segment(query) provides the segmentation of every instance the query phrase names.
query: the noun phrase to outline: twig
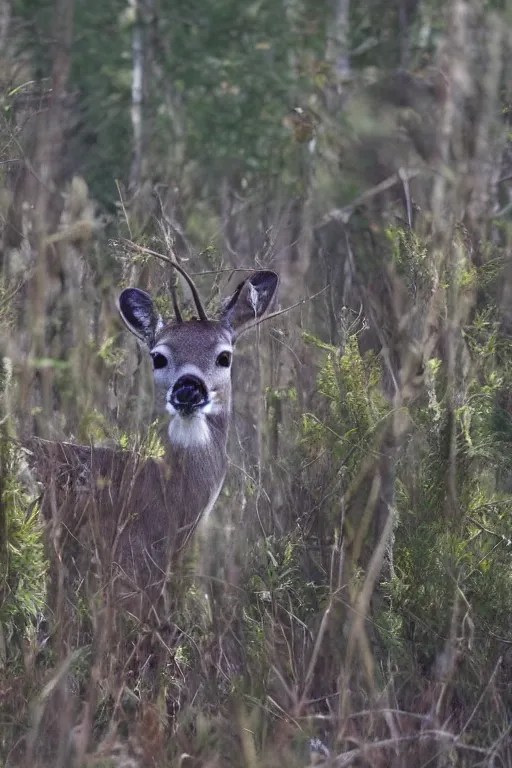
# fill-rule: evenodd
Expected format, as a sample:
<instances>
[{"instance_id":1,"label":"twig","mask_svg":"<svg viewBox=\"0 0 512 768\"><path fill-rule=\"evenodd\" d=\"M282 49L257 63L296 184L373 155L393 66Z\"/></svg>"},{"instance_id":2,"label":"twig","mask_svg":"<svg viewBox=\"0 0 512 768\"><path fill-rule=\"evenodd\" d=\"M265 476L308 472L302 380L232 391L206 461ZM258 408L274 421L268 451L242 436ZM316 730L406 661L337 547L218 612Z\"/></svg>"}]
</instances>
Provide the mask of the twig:
<instances>
[{"instance_id":1,"label":"twig","mask_svg":"<svg viewBox=\"0 0 512 768\"><path fill-rule=\"evenodd\" d=\"M23 280L16 287L12 292L2 299L0 303L0 310L10 303L10 302L17 294L22 288L27 281Z\"/></svg>"},{"instance_id":2,"label":"twig","mask_svg":"<svg viewBox=\"0 0 512 768\"><path fill-rule=\"evenodd\" d=\"M406 171L401 167L398 171L398 175L403 185L405 199L406 203L406 207L408 224L409 228L412 228L412 208L410 190L409 183L409 179Z\"/></svg>"},{"instance_id":3,"label":"twig","mask_svg":"<svg viewBox=\"0 0 512 768\"><path fill-rule=\"evenodd\" d=\"M253 267L240 267L236 268L232 267L222 268L210 270L201 271L197 272L189 272L190 276L194 276L216 275L224 273L247 272L253 272L255 271Z\"/></svg>"},{"instance_id":4,"label":"twig","mask_svg":"<svg viewBox=\"0 0 512 768\"><path fill-rule=\"evenodd\" d=\"M321 623L316 637L315 642L305 677L302 693L298 702L296 716L300 716L300 714L303 709L307 696L322 644L323 639L327 629L332 607L332 597L322 617Z\"/></svg>"},{"instance_id":5,"label":"twig","mask_svg":"<svg viewBox=\"0 0 512 768\"><path fill-rule=\"evenodd\" d=\"M309 297L305 297L294 304L285 308L264 316L250 325L243 329L243 333L261 324L262 323L284 314L302 305L303 304L316 298L327 290L331 286L328 284L318 292Z\"/></svg>"},{"instance_id":6,"label":"twig","mask_svg":"<svg viewBox=\"0 0 512 768\"><path fill-rule=\"evenodd\" d=\"M487 691L494 679L503 660L501 656L498 659L489 679L479 697L470 715L459 734L457 735L456 740L459 740L466 731L469 726L482 702Z\"/></svg>"},{"instance_id":7,"label":"twig","mask_svg":"<svg viewBox=\"0 0 512 768\"><path fill-rule=\"evenodd\" d=\"M457 736L447 731L439 730L430 730L428 731L423 731L417 734L401 736L397 738L386 739L364 744L361 748L354 749L339 755L332 760L332 765L336 768L343 768L352 764L355 759L362 756L371 751L379 749L389 749L396 748L397 744L424 740L430 738L444 739L450 742L450 746L454 746L483 755L488 755L488 750L484 748L475 746L468 744L461 744L457 743ZM423 764L422 768L427 765Z\"/></svg>"},{"instance_id":8,"label":"twig","mask_svg":"<svg viewBox=\"0 0 512 768\"><path fill-rule=\"evenodd\" d=\"M130 236L131 239L132 237L132 233L128 215L125 206L122 194L120 187L119 181L116 179L115 184L116 182L116 188L117 188L121 204Z\"/></svg>"},{"instance_id":9,"label":"twig","mask_svg":"<svg viewBox=\"0 0 512 768\"><path fill-rule=\"evenodd\" d=\"M399 173L394 174L375 186L367 190L353 200L355 201L340 209L335 209L324 216L319 224L314 228L317 228L333 220L340 221L346 224L350 218L355 208L362 203L369 200L392 187L396 184L401 182L403 184L410 181L421 173L420 169L412 170L401 169Z\"/></svg>"}]
</instances>

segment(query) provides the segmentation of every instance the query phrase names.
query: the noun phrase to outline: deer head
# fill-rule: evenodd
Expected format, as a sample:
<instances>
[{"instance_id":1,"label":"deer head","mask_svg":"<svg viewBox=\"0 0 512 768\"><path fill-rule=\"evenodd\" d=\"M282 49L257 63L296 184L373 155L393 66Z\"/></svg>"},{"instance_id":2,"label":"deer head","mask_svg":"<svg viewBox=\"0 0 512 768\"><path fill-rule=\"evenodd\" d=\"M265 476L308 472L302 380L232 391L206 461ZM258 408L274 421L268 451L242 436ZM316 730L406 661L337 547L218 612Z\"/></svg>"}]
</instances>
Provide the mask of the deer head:
<instances>
[{"instance_id":1,"label":"deer head","mask_svg":"<svg viewBox=\"0 0 512 768\"><path fill-rule=\"evenodd\" d=\"M278 276L272 271L258 271L241 283L230 298L225 301L216 319L208 318L196 290L191 289L199 318L184 322L177 306L175 322L164 322L156 310L151 296L144 291L134 288L126 288L119 297L119 311L126 326L147 348L152 359L156 410L169 416L168 436L171 446L183 448L207 447L212 441L214 434L226 433L231 409L231 366L235 342L241 334L264 315L274 297L278 283Z\"/></svg>"}]
</instances>

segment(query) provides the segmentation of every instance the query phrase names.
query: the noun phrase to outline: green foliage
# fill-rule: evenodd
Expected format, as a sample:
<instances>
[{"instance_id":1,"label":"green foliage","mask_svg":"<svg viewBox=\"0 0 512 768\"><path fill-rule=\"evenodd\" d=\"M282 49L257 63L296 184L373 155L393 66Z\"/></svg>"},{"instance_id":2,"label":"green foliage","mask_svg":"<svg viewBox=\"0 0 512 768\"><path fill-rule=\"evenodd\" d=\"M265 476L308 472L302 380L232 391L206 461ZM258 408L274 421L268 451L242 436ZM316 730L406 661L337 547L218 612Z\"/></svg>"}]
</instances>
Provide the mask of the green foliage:
<instances>
[{"instance_id":1,"label":"green foliage","mask_svg":"<svg viewBox=\"0 0 512 768\"><path fill-rule=\"evenodd\" d=\"M415 405L412 418L422 427L421 440L413 439L415 462L412 476L406 459L400 462L399 476L401 480L396 499L399 517L394 552L394 577L385 587L390 602L380 618L393 634L381 635L401 669L412 648L426 660L432 659L449 632L451 610L456 602L462 600L468 615L468 627L479 636L478 661L483 665L493 643L492 636L508 636L509 617L512 606L511 596L512 550L509 521L512 510L512 495L499 490L497 482L501 473L511 467L510 436L496 431L496 409L507 373L505 367L496 365L496 346L500 344L494 308L488 307L476 314L473 322L464 332L477 368L465 391L465 398L456 411L457 439L457 485L462 517L462 526L454 530L451 520L446 518L445 495L448 460L442 453L444 426L442 399L443 386L439 361L430 365L430 396L427 404Z\"/></svg>"},{"instance_id":2,"label":"green foliage","mask_svg":"<svg viewBox=\"0 0 512 768\"><path fill-rule=\"evenodd\" d=\"M268 613L275 615L278 605L285 605L290 611L290 615L304 622L308 621L317 609L320 595L325 589L317 587L312 583L304 583L302 576L301 565L303 554L304 541L293 539L279 539L273 536L267 538L253 553L253 565L249 588L256 601L260 614Z\"/></svg>"},{"instance_id":3,"label":"green foliage","mask_svg":"<svg viewBox=\"0 0 512 768\"><path fill-rule=\"evenodd\" d=\"M165 4L158 12L158 24L143 24L144 45L149 52L146 59L147 77L144 112L151 150L148 154L146 173L166 183L168 173L176 174L176 169L187 167L186 187L207 181L217 191L216 174L223 173L244 179L245 187L264 175L274 179L283 169L290 132L283 126L283 118L294 104L295 94L311 91L316 73L310 62L321 48L323 36L318 21L318 9L298 6L288 15L279 4L264 0L257 2L224 0L213 5L203 0ZM70 149L81 161L78 171L85 176L95 198L111 209L118 197L114 181L126 182L132 149L130 123L133 14L124 2L103 3L97 0L76 5L75 27L80 30L73 44L71 88L80 94L80 119L70 137ZM51 34L51 4L18 0L15 10L31 30L22 36L24 46L30 49L44 77L50 75L51 65L45 40L31 34L35 23L44 37Z\"/></svg>"},{"instance_id":4,"label":"green foliage","mask_svg":"<svg viewBox=\"0 0 512 768\"><path fill-rule=\"evenodd\" d=\"M500 406L512 388L510 342L500 331L500 315L491 295L498 272L492 264L479 270L460 262L455 279L462 308L469 293L479 287L482 298L470 321L462 328L464 344L456 373L457 405L452 416L455 427L455 458L450 455L448 440L451 425L444 359L433 357L425 363L425 393L409 405L410 427L397 460L394 503L397 516L389 581L380 585L384 599L375 618L377 632L389 662L400 680L417 675L418 666L428 671L448 640L454 611L464 616L464 646L471 650L473 663L482 665L488 674L496 637L508 637L511 596L512 548L509 525L512 503L509 479L512 475L511 422L509 410ZM338 509L340 494L347 489L372 451L379 452L378 429L389 412L379 391L380 367L375 357L360 354L357 335L350 335L341 351L310 336L305 337L321 354L316 412L303 414L302 446L310 463L328 457L327 469L319 484L321 500L334 496L334 501L323 504ZM428 245L412 232L397 228L387 230L397 271L413 295L431 292L434 278ZM447 477L451 460L456 462L455 482L461 517L456 521L447 513ZM473 683L470 675L460 686L467 694Z\"/></svg>"},{"instance_id":5,"label":"green foliage","mask_svg":"<svg viewBox=\"0 0 512 768\"><path fill-rule=\"evenodd\" d=\"M247 588L247 603L244 610L244 624L245 646L248 659L248 669L252 678L251 695L263 698L270 665L278 659L286 675L294 680L299 673L299 659L289 652L288 644L292 645L296 642L304 642L308 636L308 627L315 619L328 597L328 590L325 584L316 583L313 579L304 579L304 567L307 560L308 541L296 533L287 537L270 536L251 550Z\"/></svg>"},{"instance_id":6,"label":"green foliage","mask_svg":"<svg viewBox=\"0 0 512 768\"><path fill-rule=\"evenodd\" d=\"M8 658L11 664L18 657L23 641L32 637L37 621L45 608L47 566L43 545L41 525L38 515L38 508L22 485L18 475L21 466L22 456L17 447L3 436L1 467L2 494L1 503L5 515L4 550L0 554L1 579L0 598L0 664Z\"/></svg>"},{"instance_id":7,"label":"green foliage","mask_svg":"<svg viewBox=\"0 0 512 768\"><path fill-rule=\"evenodd\" d=\"M413 230L400 228L388 228L387 235L393 248L392 257L400 274L404 276L409 290L414 295L420 293L427 293L432 287L434 275L428 247Z\"/></svg>"},{"instance_id":8,"label":"green foliage","mask_svg":"<svg viewBox=\"0 0 512 768\"><path fill-rule=\"evenodd\" d=\"M373 354L369 353L363 357L359 350L357 334L349 335L342 353L336 348L321 342L310 335L305 334L305 340L325 352L325 359L318 376L318 392L323 397L324 407L321 416L307 413L303 415L302 432L302 443L307 450L318 452L328 448L332 456L351 472L357 468L372 442L375 428L386 412L386 407L378 388L380 374L378 364Z\"/></svg>"},{"instance_id":9,"label":"green foliage","mask_svg":"<svg viewBox=\"0 0 512 768\"><path fill-rule=\"evenodd\" d=\"M154 421L149 427L142 439L138 436L127 433L120 434L119 443L121 449L139 453L142 458L162 458L165 452L161 436L161 426L158 421Z\"/></svg>"}]
</instances>

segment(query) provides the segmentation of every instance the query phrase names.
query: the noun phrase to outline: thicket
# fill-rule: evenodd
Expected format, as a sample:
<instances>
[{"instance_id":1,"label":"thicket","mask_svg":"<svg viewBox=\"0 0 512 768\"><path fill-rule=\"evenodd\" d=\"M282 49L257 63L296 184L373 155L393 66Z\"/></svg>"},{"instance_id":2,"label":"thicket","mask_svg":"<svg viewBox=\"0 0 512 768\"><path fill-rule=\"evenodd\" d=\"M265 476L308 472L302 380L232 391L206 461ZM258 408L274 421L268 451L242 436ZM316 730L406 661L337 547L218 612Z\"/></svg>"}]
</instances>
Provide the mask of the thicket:
<instances>
[{"instance_id":1,"label":"thicket","mask_svg":"<svg viewBox=\"0 0 512 768\"><path fill-rule=\"evenodd\" d=\"M0 763L14 765L256 765L483 766L511 766L512 455L512 267L510 253L510 12L496 2L312 2L125 2L5 0L0 6L0 214L2 225L0 304ZM151 290L165 313L171 308L169 269L140 248L178 255L214 308L242 269L270 267L281 276L280 306L293 308L261 327L236 350L230 471L205 537L195 543L187 570L180 574L175 641L169 652L159 702L143 707L144 682L129 675L96 674L97 623L92 600L74 605L74 647L65 649L47 602L47 550L26 440L30 435L114 446L155 456L161 449L152 426L150 370L116 318L115 297L128 284Z\"/></svg>"}]
</instances>

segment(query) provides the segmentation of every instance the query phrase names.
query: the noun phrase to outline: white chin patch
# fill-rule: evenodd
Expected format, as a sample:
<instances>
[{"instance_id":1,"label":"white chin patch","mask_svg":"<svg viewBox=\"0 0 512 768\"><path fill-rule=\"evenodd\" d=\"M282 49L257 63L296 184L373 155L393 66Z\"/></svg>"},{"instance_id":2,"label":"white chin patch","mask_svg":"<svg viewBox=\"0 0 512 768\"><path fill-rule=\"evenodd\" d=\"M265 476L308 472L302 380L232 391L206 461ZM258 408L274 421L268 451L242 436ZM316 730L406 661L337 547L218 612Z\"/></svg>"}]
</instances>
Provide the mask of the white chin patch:
<instances>
[{"instance_id":1,"label":"white chin patch","mask_svg":"<svg viewBox=\"0 0 512 768\"><path fill-rule=\"evenodd\" d=\"M172 416L168 429L168 434L169 440L172 445L177 445L183 448L189 448L197 446L203 446L209 443L211 439L211 435L206 416L203 412L198 412L188 417L179 415L174 408L169 404L166 408Z\"/></svg>"}]
</instances>

